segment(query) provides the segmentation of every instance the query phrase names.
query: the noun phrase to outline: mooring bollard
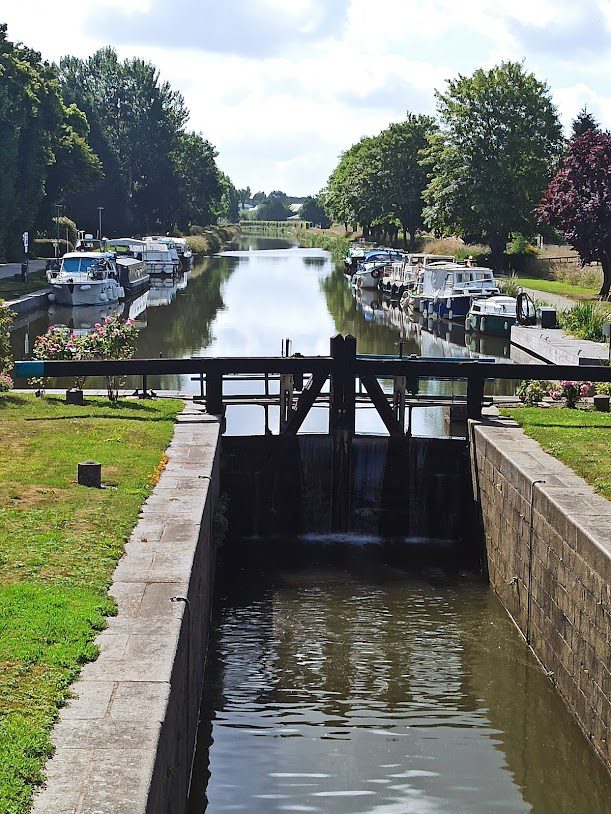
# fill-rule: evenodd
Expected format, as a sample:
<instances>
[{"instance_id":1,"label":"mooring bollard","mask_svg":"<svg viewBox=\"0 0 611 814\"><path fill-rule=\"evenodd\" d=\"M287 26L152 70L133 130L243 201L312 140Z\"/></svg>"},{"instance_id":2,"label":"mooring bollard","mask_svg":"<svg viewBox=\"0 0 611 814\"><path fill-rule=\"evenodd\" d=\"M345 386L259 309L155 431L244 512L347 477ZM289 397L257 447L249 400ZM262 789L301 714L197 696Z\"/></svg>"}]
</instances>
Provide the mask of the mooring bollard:
<instances>
[{"instance_id":1,"label":"mooring bollard","mask_svg":"<svg viewBox=\"0 0 611 814\"><path fill-rule=\"evenodd\" d=\"M78 484L89 487L101 488L101 464L93 461L86 461L78 464Z\"/></svg>"}]
</instances>

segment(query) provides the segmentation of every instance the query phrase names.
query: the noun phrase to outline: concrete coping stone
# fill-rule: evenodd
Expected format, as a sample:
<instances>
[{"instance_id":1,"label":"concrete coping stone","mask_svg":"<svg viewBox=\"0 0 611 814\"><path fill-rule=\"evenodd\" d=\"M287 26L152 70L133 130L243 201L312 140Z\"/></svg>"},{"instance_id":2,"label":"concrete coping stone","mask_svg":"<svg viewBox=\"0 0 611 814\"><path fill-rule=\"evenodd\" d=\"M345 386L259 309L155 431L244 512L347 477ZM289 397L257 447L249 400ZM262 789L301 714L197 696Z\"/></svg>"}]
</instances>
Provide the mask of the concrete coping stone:
<instances>
[{"instance_id":1,"label":"concrete coping stone","mask_svg":"<svg viewBox=\"0 0 611 814\"><path fill-rule=\"evenodd\" d=\"M580 554L601 577L607 581L611 578L611 502L600 495L582 478L560 461L544 451L535 440L527 436L519 425L509 417L499 416L493 408L489 408L481 421L471 421L473 436L485 442L488 452L494 449L499 457L499 470L510 469L518 473L523 484L534 497L534 509L554 518L566 537L574 540Z\"/></svg>"},{"instance_id":2,"label":"concrete coping stone","mask_svg":"<svg viewBox=\"0 0 611 814\"><path fill-rule=\"evenodd\" d=\"M46 767L47 784L34 798L32 814L146 814L162 724L166 716L173 668L186 609L185 602L170 602L172 596L188 596L193 560L201 532L201 523L208 510L212 472L220 433L219 420L204 413L201 406L188 401L176 424L173 440L168 448L169 462L154 490L146 502L115 571L110 593L117 603L118 613L95 639L100 651L97 659L83 666L80 678L72 688L72 698L61 711L51 736L56 751ZM188 454L194 444L201 449L197 454ZM183 458L189 461L188 469L182 463Z\"/></svg>"}]
</instances>

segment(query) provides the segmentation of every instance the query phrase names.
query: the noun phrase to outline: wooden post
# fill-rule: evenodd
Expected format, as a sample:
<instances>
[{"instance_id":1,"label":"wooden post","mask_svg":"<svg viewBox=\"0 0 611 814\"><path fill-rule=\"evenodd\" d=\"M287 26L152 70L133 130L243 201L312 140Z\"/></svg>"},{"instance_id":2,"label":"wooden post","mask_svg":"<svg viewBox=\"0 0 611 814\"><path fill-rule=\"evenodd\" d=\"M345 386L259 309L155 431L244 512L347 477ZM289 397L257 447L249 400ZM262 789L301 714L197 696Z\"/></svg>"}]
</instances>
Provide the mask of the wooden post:
<instances>
[{"instance_id":1,"label":"wooden post","mask_svg":"<svg viewBox=\"0 0 611 814\"><path fill-rule=\"evenodd\" d=\"M481 418L485 381L483 377L474 373L469 375L467 387L467 419L477 419Z\"/></svg>"},{"instance_id":2,"label":"wooden post","mask_svg":"<svg viewBox=\"0 0 611 814\"><path fill-rule=\"evenodd\" d=\"M206 408L206 412L213 415L224 415L225 411L225 407L223 403L223 378L222 373L214 372L206 373L206 396L205 400Z\"/></svg>"},{"instance_id":3,"label":"wooden post","mask_svg":"<svg viewBox=\"0 0 611 814\"><path fill-rule=\"evenodd\" d=\"M329 421L329 429L332 445L332 471L331 486L332 530L337 531L347 531L350 527L352 500L352 442L355 430L355 381L356 359L356 341L355 337L337 335L331 339L330 348L332 360Z\"/></svg>"}]
</instances>

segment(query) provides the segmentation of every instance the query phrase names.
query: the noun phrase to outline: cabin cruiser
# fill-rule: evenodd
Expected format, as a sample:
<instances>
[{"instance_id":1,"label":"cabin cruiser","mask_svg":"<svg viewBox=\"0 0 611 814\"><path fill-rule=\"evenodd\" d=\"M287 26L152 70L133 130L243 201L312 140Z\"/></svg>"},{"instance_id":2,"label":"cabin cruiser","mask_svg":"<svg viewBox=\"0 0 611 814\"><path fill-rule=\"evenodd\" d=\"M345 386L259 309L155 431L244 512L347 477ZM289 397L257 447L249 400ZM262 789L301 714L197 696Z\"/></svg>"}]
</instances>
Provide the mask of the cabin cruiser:
<instances>
[{"instance_id":1,"label":"cabin cruiser","mask_svg":"<svg viewBox=\"0 0 611 814\"><path fill-rule=\"evenodd\" d=\"M144 238L147 243L163 244L167 247L170 253L173 264L176 266L176 271L180 266L182 261L179 254L175 238L167 236L148 236Z\"/></svg>"},{"instance_id":2,"label":"cabin cruiser","mask_svg":"<svg viewBox=\"0 0 611 814\"><path fill-rule=\"evenodd\" d=\"M465 320L465 330L506 337L510 336L512 326L516 324L516 306L517 300L513 297L500 295L477 299L472 302Z\"/></svg>"},{"instance_id":3,"label":"cabin cruiser","mask_svg":"<svg viewBox=\"0 0 611 814\"><path fill-rule=\"evenodd\" d=\"M352 282L355 286L365 288L377 288L379 279L383 276L385 268L394 261L402 260L404 256L403 253L392 249L376 249L365 253L364 257L358 264L356 272L352 275Z\"/></svg>"},{"instance_id":4,"label":"cabin cruiser","mask_svg":"<svg viewBox=\"0 0 611 814\"><path fill-rule=\"evenodd\" d=\"M499 289L491 269L480 267L468 267L456 264L443 266L431 266L424 271L420 311L425 318L434 317L452 319L465 319L473 299L498 295Z\"/></svg>"},{"instance_id":5,"label":"cabin cruiser","mask_svg":"<svg viewBox=\"0 0 611 814\"><path fill-rule=\"evenodd\" d=\"M151 275L158 274L174 274L180 268L180 263L176 249L172 251L168 245L164 242L147 239L142 240L134 238L116 238L107 241L107 247L121 256L128 256L144 262L146 272Z\"/></svg>"},{"instance_id":6,"label":"cabin cruiser","mask_svg":"<svg viewBox=\"0 0 611 814\"><path fill-rule=\"evenodd\" d=\"M54 268L47 271L47 278L52 290L48 301L70 306L97 305L115 302L125 297L125 292L119 281L119 275L114 254L109 252L96 252L77 251L64 254L59 269Z\"/></svg>"},{"instance_id":7,"label":"cabin cruiser","mask_svg":"<svg viewBox=\"0 0 611 814\"><path fill-rule=\"evenodd\" d=\"M367 243L364 241L360 241L357 243L353 243L348 250L346 257L344 260L345 273L351 276L356 272L358 263L362 261L365 257L366 252L373 249L373 244Z\"/></svg>"},{"instance_id":8,"label":"cabin cruiser","mask_svg":"<svg viewBox=\"0 0 611 814\"><path fill-rule=\"evenodd\" d=\"M382 291L393 299L399 300L407 290L413 288L418 276L419 272L429 265L447 265L456 263L455 257L420 253L412 253L399 260L395 261L387 267L384 276L380 278L378 286Z\"/></svg>"},{"instance_id":9,"label":"cabin cruiser","mask_svg":"<svg viewBox=\"0 0 611 814\"><path fill-rule=\"evenodd\" d=\"M178 255L184 270L188 270L190 267L193 260L193 255L186 238L180 237L173 238Z\"/></svg>"}]
</instances>

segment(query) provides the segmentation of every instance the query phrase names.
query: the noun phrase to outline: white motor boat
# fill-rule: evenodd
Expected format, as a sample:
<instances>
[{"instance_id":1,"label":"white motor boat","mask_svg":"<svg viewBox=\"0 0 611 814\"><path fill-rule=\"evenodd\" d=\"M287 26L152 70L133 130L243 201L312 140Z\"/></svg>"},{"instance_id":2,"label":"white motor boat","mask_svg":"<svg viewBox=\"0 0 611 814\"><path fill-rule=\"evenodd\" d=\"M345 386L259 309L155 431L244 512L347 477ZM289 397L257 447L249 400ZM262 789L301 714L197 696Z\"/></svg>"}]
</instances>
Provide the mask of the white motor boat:
<instances>
[{"instance_id":1,"label":"white motor boat","mask_svg":"<svg viewBox=\"0 0 611 814\"><path fill-rule=\"evenodd\" d=\"M126 295L119 281L119 275L114 254L109 252L94 252L76 251L64 254L59 269L48 269L47 278L52 290L49 296L49 302L56 302L60 305L78 306L85 305L99 305L116 302Z\"/></svg>"}]
</instances>

